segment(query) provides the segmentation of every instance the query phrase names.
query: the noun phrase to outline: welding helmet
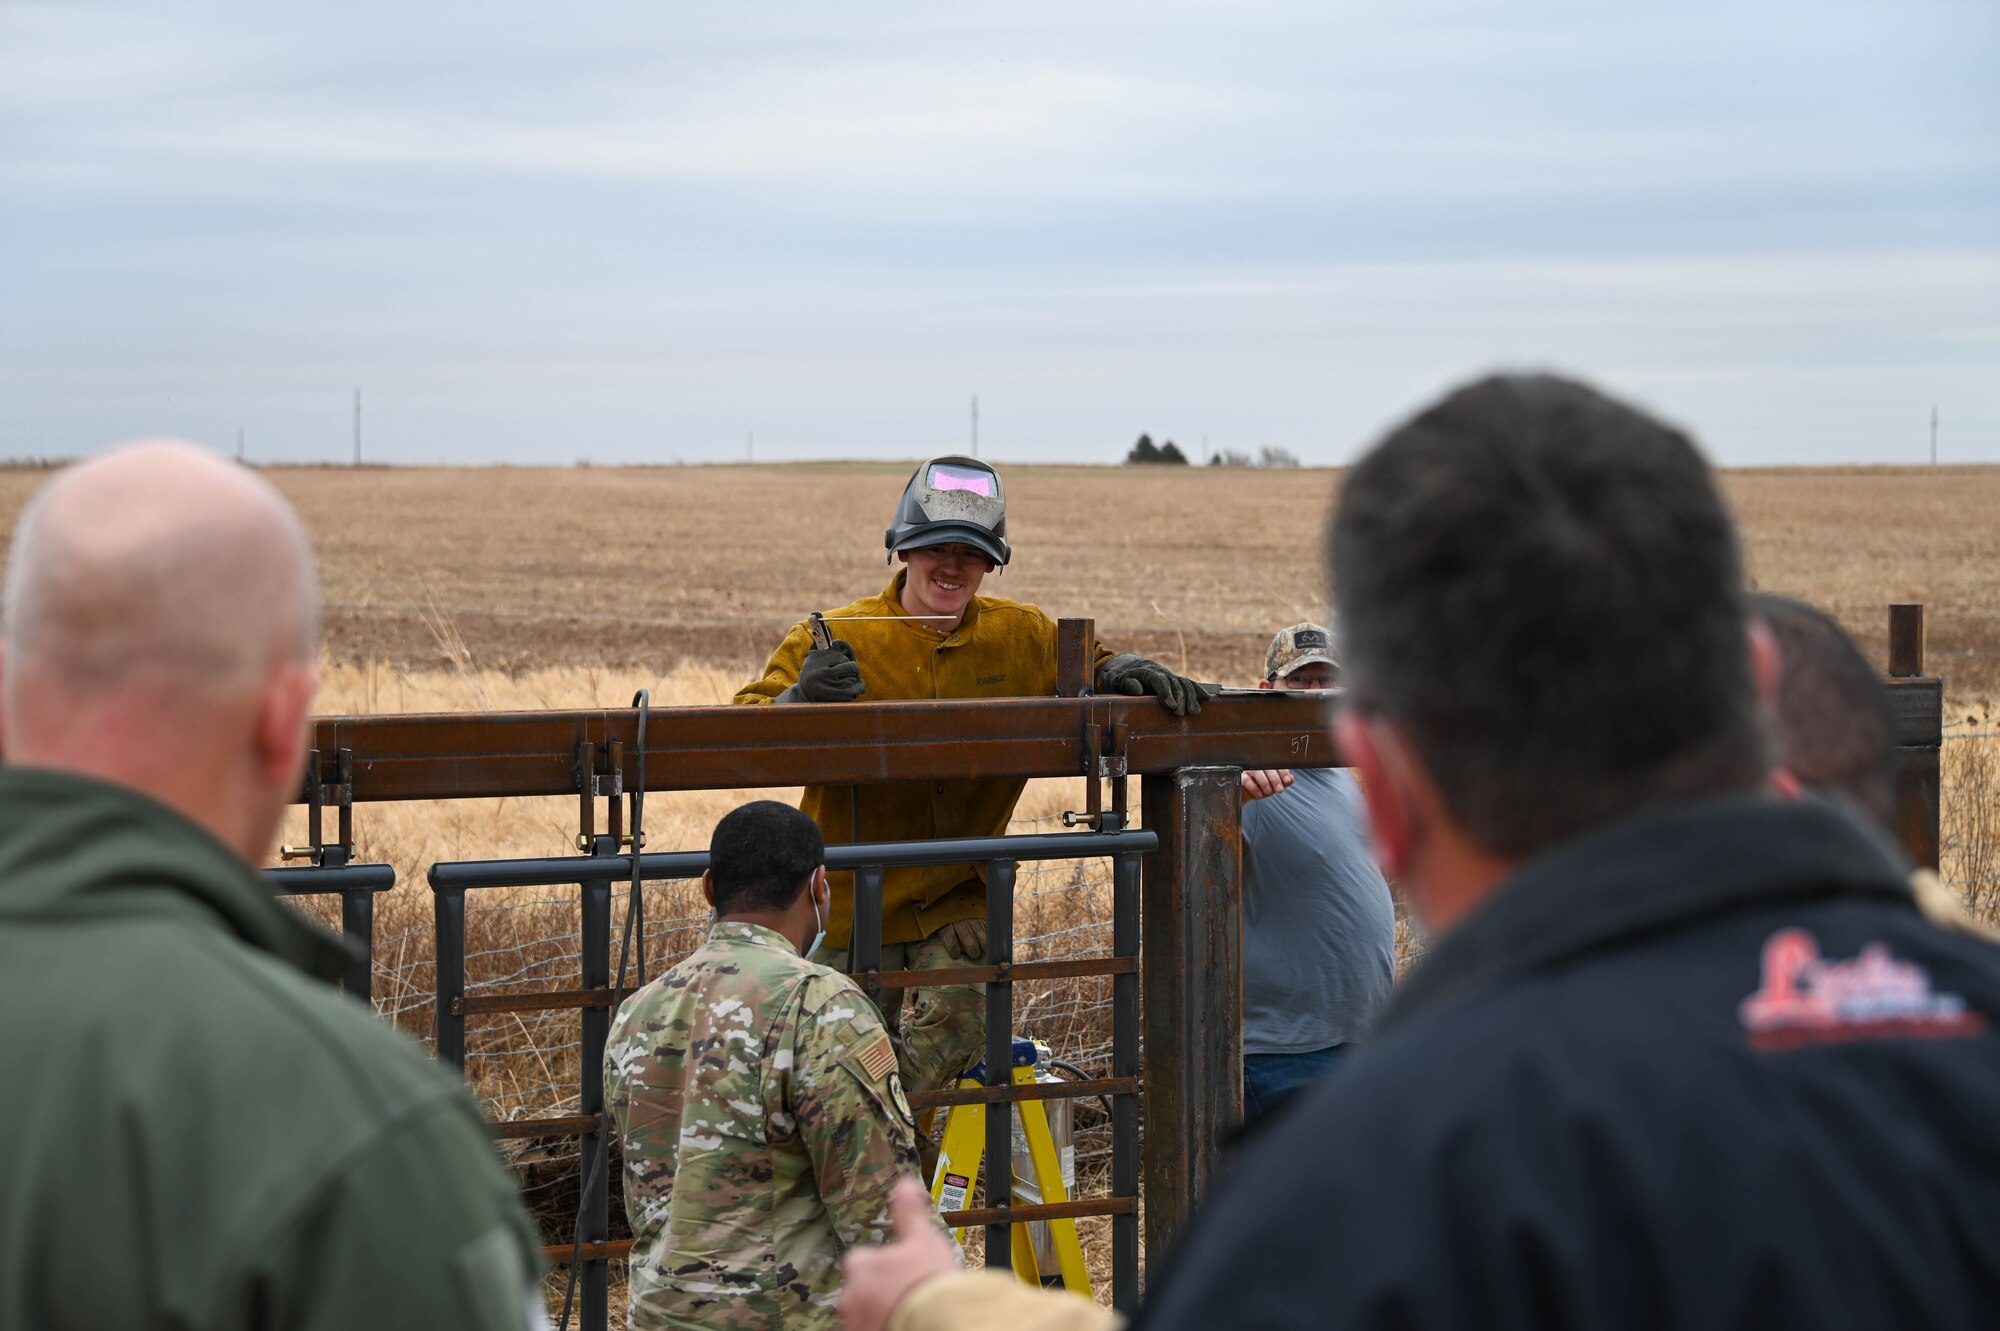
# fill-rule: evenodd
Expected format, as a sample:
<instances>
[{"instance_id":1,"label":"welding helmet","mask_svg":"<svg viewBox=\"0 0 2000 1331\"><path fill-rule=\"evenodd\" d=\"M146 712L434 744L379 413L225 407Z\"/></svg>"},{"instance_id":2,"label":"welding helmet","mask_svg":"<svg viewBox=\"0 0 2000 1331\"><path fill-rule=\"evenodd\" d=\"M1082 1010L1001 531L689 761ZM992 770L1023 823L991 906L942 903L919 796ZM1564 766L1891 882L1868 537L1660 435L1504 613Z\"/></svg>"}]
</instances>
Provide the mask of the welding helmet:
<instances>
[{"instance_id":1,"label":"welding helmet","mask_svg":"<svg viewBox=\"0 0 2000 1331\"><path fill-rule=\"evenodd\" d=\"M990 466L973 458L951 455L922 462L909 481L899 503L891 526L885 531L885 546L892 556L897 552L957 542L978 549L1000 565L1008 564L1011 551L1007 541L1004 491L999 475Z\"/></svg>"}]
</instances>

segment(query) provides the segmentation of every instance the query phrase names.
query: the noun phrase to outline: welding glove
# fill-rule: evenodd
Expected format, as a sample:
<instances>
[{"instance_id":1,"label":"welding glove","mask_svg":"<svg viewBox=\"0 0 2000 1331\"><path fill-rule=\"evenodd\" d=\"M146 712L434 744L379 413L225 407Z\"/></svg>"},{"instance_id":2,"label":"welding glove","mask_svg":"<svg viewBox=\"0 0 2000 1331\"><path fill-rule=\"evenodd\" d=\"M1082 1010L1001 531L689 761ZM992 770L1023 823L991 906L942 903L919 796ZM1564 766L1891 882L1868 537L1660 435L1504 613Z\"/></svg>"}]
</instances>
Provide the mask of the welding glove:
<instances>
[{"instance_id":1,"label":"welding glove","mask_svg":"<svg viewBox=\"0 0 2000 1331\"><path fill-rule=\"evenodd\" d=\"M1108 659L1097 671L1096 689L1101 694L1120 693L1135 696L1150 694L1158 698L1169 711L1178 716L1197 714L1205 697L1211 696L1207 687L1191 679L1173 672L1155 661L1133 654L1121 654Z\"/></svg>"},{"instance_id":2,"label":"welding glove","mask_svg":"<svg viewBox=\"0 0 2000 1331\"><path fill-rule=\"evenodd\" d=\"M850 702L865 693L865 686L852 647L846 641L835 639L827 647L810 650L804 658L796 688L798 697L815 702Z\"/></svg>"},{"instance_id":3,"label":"welding glove","mask_svg":"<svg viewBox=\"0 0 2000 1331\"><path fill-rule=\"evenodd\" d=\"M942 927L934 936L944 943L949 954L973 964L983 964L986 956L987 928L985 919L972 918L953 922Z\"/></svg>"}]
</instances>

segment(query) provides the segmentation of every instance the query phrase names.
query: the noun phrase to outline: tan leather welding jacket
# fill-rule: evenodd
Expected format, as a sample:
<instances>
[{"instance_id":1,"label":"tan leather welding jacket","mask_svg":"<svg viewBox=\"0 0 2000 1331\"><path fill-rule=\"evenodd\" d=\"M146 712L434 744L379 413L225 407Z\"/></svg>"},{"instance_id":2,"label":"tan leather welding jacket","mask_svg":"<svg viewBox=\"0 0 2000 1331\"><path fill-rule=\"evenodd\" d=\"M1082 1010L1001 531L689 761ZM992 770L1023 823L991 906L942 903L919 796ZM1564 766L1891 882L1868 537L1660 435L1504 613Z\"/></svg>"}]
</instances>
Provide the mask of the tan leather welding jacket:
<instances>
[{"instance_id":1,"label":"tan leather welding jacket","mask_svg":"<svg viewBox=\"0 0 2000 1331\"><path fill-rule=\"evenodd\" d=\"M1056 623L1040 608L1000 598L974 596L957 628L943 634L921 622L873 620L842 624L842 618L906 615L900 599L904 574L902 570L884 591L825 614L833 635L851 644L867 690L859 701L992 698L1054 695L1056 683ZM948 780L860 786L860 838L854 836L849 786L807 786L800 806L819 826L827 843L1004 835L1024 783L1020 780ZM929 936L947 923L985 915L983 865L888 868L884 878L883 942L912 942ZM811 640L808 624L801 620L773 653L762 675L736 694L735 703L768 703L796 682ZM826 943L836 949L849 947L852 915L852 874L835 874ZM1096 665L1112 655L1100 646Z\"/></svg>"}]
</instances>

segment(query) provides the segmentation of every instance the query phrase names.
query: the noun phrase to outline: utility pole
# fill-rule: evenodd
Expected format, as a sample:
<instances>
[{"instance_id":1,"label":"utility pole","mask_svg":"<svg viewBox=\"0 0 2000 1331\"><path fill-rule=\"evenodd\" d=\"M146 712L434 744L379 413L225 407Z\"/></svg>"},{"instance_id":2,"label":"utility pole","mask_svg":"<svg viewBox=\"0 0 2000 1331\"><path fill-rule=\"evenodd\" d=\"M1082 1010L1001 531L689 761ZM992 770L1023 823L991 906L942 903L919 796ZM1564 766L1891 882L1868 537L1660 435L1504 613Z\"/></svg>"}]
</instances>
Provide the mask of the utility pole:
<instances>
[{"instance_id":1,"label":"utility pole","mask_svg":"<svg viewBox=\"0 0 2000 1331\"><path fill-rule=\"evenodd\" d=\"M754 431L746 431L746 463L754 463Z\"/></svg>"},{"instance_id":2,"label":"utility pole","mask_svg":"<svg viewBox=\"0 0 2000 1331\"><path fill-rule=\"evenodd\" d=\"M1937 449L1938 409L1934 403L1931 418L1930 441L1930 462L1934 468L1937 464Z\"/></svg>"},{"instance_id":3,"label":"utility pole","mask_svg":"<svg viewBox=\"0 0 2000 1331\"><path fill-rule=\"evenodd\" d=\"M1201 435L1202 441L1202 465L1207 466L1209 459L1209 442L1207 433L1205 432Z\"/></svg>"},{"instance_id":4,"label":"utility pole","mask_svg":"<svg viewBox=\"0 0 2000 1331\"><path fill-rule=\"evenodd\" d=\"M979 411L978 406L978 397L975 393L971 399L971 456L976 459L979 455L978 434Z\"/></svg>"},{"instance_id":5,"label":"utility pole","mask_svg":"<svg viewBox=\"0 0 2000 1331\"><path fill-rule=\"evenodd\" d=\"M353 465L358 468L362 461L361 426L361 389L357 386L354 391L353 404Z\"/></svg>"}]
</instances>

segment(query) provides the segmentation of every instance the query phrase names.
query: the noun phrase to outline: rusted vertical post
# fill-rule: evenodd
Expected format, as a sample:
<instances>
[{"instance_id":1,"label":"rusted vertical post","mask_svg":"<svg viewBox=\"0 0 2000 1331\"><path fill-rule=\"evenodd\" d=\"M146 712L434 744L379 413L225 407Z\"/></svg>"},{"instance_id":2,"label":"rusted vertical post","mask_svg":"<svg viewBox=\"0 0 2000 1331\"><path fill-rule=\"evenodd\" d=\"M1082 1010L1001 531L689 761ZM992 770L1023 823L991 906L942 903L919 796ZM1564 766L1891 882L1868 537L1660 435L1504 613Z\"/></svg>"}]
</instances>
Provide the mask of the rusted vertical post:
<instances>
[{"instance_id":1,"label":"rusted vertical post","mask_svg":"<svg viewBox=\"0 0 2000 1331\"><path fill-rule=\"evenodd\" d=\"M434 893L436 1014L435 1019L438 1059L453 1065L462 1075L465 1061L465 1021L462 1005L465 988L465 889L461 887L439 887L433 866L431 885Z\"/></svg>"},{"instance_id":2,"label":"rusted vertical post","mask_svg":"<svg viewBox=\"0 0 2000 1331\"><path fill-rule=\"evenodd\" d=\"M863 865L852 872L853 889L850 930L849 974L856 977L871 1000L879 1008L882 1002L879 980L881 966L884 869L882 865Z\"/></svg>"},{"instance_id":3,"label":"rusted vertical post","mask_svg":"<svg viewBox=\"0 0 2000 1331\"><path fill-rule=\"evenodd\" d=\"M1056 653L1057 663L1056 694L1062 697L1080 697L1090 692L1094 679L1093 665L1095 653L1094 619L1063 618L1058 620Z\"/></svg>"},{"instance_id":4,"label":"rusted vertical post","mask_svg":"<svg viewBox=\"0 0 2000 1331\"><path fill-rule=\"evenodd\" d=\"M1008 1103L988 1104L985 1119L985 1205L1004 1212L1011 1206L1014 1107ZM1013 998L1011 980L1001 979L986 984L985 999L986 1034L985 1081L988 1086L1011 1086ZM988 919L986 964L1011 967L1013 959L1013 930L1015 861L997 860L986 865ZM985 1259L988 1267L1004 1269L1011 1265L1012 1231L1009 1222L985 1225Z\"/></svg>"},{"instance_id":5,"label":"rusted vertical post","mask_svg":"<svg viewBox=\"0 0 2000 1331\"><path fill-rule=\"evenodd\" d=\"M1889 608L1889 658L1888 673L1894 677L1920 676L1924 673L1925 640L1924 635L1924 606L1919 603L1892 603Z\"/></svg>"},{"instance_id":6,"label":"rusted vertical post","mask_svg":"<svg viewBox=\"0 0 2000 1331\"><path fill-rule=\"evenodd\" d=\"M1242 1117L1241 855L1239 769L1203 767L1143 778L1143 825L1159 835L1159 849L1147 858L1143 878L1144 1147L1142 1164L1146 1252L1158 1260L1196 1207L1204 1201L1221 1161L1222 1141Z\"/></svg>"},{"instance_id":7,"label":"rusted vertical post","mask_svg":"<svg viewBox=\"0 0 2000 1331\"><path fill-rule=\"evenodd\" d=\"M1939 866L1942 720L1942 679L1925 672L1924 606L1906 603L1890 605L1888 681L1896 732L1895 771L1896 829L1899 840L1915 865L1935 869Z\"/></svg>"},{"instance_id":8,"label":"rusted vertical post","mask_svg":"<svg viewBox=\"0 0 2000 1331\"><path fill-rule=\"evenodd\" d=\"M1140 883L1143 857L1128 854L1116 857L1113 863L1113 952L1120 957L1141 956ZM1132 1094L1120 1094L1112 1100L1112 1195L1136 1197L1139 1193L1140 1101ZM1112 980L1113 1004L1112 1077L1136 1077L1139 1073L1139 975L1121 973ZM1139 1294L1139 1238L1137 1214L1126 1213L1111 1218L1113 1306L1130 1317L1137 1305Z\"/></svg>"},{"instance_id":9,"label":"rusted vertical post","mask_svg":"<svg viewBox=\"0 0 2000 1331\"><path fill-rule=\"evenodd\" d=\"M374 920L374 890L358 888L341 892L342 932L348 940L361 944L358 953L351 959L343 974L342 988L365 1004L372 1004L372 975Z\"/></svg>"},{"instance_id":10,"label":"rusted vertical post","mask_svg":"<svg viewBox=\"0 0 2000 1331\"><path fill-rule=\"evenodd\" d=\"M604 1058L612 1014L607 1007L587 1007L581 1010L579 1112L596 1120L595 1125L581 1136L579 1156L580 1174L577 1226L585 1245L604 1243L609 1237L608 1179L605 1173L593 1173L590 1164L601 1150L609 1150L599 1139L610 1127L604 1101ZM612 982L610 957L611 885L609 878L593 878L580 883L580 987L586 990L609 990ZM608 1267L604 1258L585 1259L579 1276L579 1324L583 1331L604 1331L608 1323Z\"/></svg>"}]
</instances>

